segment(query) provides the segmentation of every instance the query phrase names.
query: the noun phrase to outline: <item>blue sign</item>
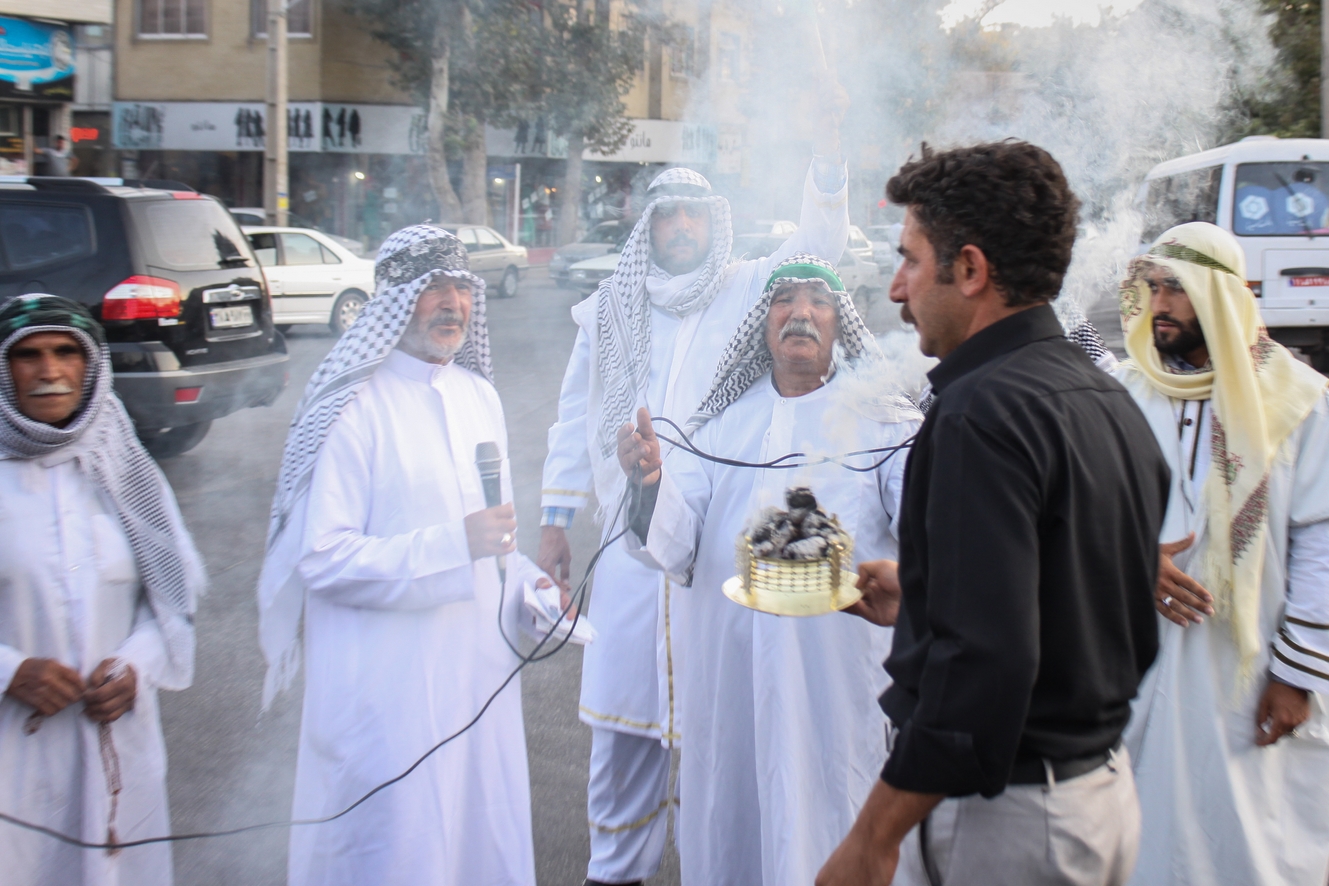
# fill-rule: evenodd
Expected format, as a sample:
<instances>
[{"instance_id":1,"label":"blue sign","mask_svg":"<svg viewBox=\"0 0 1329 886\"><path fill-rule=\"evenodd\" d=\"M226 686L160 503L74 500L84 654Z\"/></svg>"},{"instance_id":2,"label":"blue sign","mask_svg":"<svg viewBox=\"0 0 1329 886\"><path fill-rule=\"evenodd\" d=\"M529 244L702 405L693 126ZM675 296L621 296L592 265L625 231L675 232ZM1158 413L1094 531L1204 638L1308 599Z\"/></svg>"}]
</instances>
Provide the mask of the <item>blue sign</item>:
<instances>
[{"instance_id":1,"label":"blue sign","mask_svg":"<svg viewBox=\"0 0 1329 886\"><path fill-rule=\"evenodd\" d=\"M72 33L67 27L0 15L0 97L19 98L40 98L73 101L74 59Z\"/></svg>"}]
</instances>

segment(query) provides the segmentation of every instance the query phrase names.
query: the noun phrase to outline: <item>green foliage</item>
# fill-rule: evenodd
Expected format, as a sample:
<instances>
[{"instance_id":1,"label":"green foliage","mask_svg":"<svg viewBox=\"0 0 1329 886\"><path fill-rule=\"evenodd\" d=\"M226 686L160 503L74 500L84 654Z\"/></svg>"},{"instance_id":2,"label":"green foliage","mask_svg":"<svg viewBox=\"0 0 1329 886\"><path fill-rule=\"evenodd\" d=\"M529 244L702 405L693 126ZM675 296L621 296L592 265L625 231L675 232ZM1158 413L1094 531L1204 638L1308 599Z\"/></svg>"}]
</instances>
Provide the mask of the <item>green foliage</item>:
<instances>
[{"instance_id":1,"label":"green foliage","mask_svg":"<svg viewBox=\"0 0 1329 886\"><path fill-rule=\"evenodd\" d=\"M1271 17L1269 36L1277 50L1276 67L1257 94L1239 95L1236 102L1241 121L1230 134L1232 139L1253 134L1270 134L1282 137L1320 137L1321 0L1259 0L1259 7Z\"/></svg>"}]
</instances>

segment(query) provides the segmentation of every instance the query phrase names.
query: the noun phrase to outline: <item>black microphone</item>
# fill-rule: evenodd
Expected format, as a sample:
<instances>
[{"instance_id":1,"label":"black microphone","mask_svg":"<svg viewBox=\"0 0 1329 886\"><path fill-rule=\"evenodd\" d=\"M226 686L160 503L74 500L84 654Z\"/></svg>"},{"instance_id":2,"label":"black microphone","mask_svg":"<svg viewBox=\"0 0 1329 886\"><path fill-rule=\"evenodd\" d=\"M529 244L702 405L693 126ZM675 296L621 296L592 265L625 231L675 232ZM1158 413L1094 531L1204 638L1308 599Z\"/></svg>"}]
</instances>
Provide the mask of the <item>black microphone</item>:
<instances>
[{"instance_id":1,"label":"black microphone","mask_svg":"<svg viewBox=\"0 0 1329 886\"><path fill-rule=\"evenodd\" d=\"M502 459L498 445L491 440L476 444L475 459L481 480L487 507L494 507L502 503L501 478ZM505 584L506 573L505 556L499 554L497 561L500 583Z\"/></svg>"}]
</instances>

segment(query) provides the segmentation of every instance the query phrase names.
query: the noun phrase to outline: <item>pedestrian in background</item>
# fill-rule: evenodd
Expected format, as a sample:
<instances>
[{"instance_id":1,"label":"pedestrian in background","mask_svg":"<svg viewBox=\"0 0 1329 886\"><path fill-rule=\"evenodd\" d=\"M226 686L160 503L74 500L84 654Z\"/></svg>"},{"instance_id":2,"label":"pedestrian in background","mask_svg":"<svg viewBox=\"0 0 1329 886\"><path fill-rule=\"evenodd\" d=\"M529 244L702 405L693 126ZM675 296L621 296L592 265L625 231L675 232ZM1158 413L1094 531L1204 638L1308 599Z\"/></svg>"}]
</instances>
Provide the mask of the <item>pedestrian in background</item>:
<instances>
[{"instance_id":1,"label":"pedestrian in background","mask_svg":"<svg viewBox=\"0 0 1329 886\"><path fill-rule=\"evenodd\" d=\"M78 160L73 155L63 135L55 135L50 146L37 148L36 152L44 159L43 175L64 177L70 176L77 166Z\"/></svg>"},{"instance_id":2,"label":"pedestrian in background","mask_svg":"<svg viewBox=\"0 0 1329 886\"><path fill-rule=\"evenodd\" d=\"M166 758L156 691L185 689L193 681L195 604L206 583L203 568L166 479L137 439L131 421L112 389L111 363L103 331L81 304L47 294L13 298L0 312L0 685L7 687L0 701L0 808L10 815L94 843L127 841L170 833L166 786ZM162 886L173 882L170 844L140 846L113 852L77 848L42 834L0 824L0 877L5 883Z\"/></svg>"},{"instance_id":3,"label":"pedestrian in background","mask_svg":"<svg viewBox=\"0 0 1329 886\"><path fill-rule=\"evenodd\" d=\"M1167 502L1168 468L1130 394L1069 341L1049 304L1059 293L1075 239L1078 203L1055 159L1032 144L1009 141L921 155L887 183L888 198L907 209L892 297L919 332L922 352L942 359L928 375L936 398L910 453L901 507L899 563L863 564L867 616L886 624L898 618L888 670L894 681L881 700L893 727L886 767L849 835L816 879L819 886L974 884L1120 886L1132 872L1139 841L1139 809L1129 761L1119 742L1140 680L1157 652L1157 632L1151 596L1158 570L1157 535Z\"/></svg>"},{"instance_id":4,"label":"pedestrian in background","mask_svg":"<svg viewBox=\"0 0 1329 886\"><path fill-rule=\"evenodd\" d=\"M1156 593L1161 629L1161 654L1145 680L1126 736L1140 789L1144 829L1140 862L1133 883L1143 886L1324 886L1329 871L1329 633L1329 381L1267 336L1247 281L1244 252L1231 233L1198 221L1167 230L1134 265L1120 292L1128 359L1116 374L1141 407L1172 470L1172 491L1162 534L1162 571Z\"/></svg>"}]
</instances>

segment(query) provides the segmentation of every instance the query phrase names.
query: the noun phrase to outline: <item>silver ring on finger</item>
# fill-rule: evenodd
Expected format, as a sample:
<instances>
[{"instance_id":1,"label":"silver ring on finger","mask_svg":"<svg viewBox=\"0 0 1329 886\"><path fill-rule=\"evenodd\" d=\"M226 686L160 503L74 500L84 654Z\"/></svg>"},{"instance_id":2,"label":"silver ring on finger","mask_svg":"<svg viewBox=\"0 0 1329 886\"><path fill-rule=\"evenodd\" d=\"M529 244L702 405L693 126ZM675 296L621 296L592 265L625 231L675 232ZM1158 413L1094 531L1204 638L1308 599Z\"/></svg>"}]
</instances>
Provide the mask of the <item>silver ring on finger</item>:
<instances>
[{"instance_id":1,"label":"silver ring on finger","mask_svg":"<svg viewBox=\"0 0 1329 886\"><path fill-rule=\"evenodd\" d=\"M506 547L512 544L513 540L513 535L510 533L504 533L500 540L501 546Z\"/></svg>"},{"instance_id":2,"label":"silver ring on finger","mask_svg":"<svg viewBox=\"0 0 1329 886\"><path fill-rule=\"evenodd\" d=\"M1169 595L1164 597L1161 602L1164 607L1170 609L1173 597Z\"/></svg>"}]
</instances>

